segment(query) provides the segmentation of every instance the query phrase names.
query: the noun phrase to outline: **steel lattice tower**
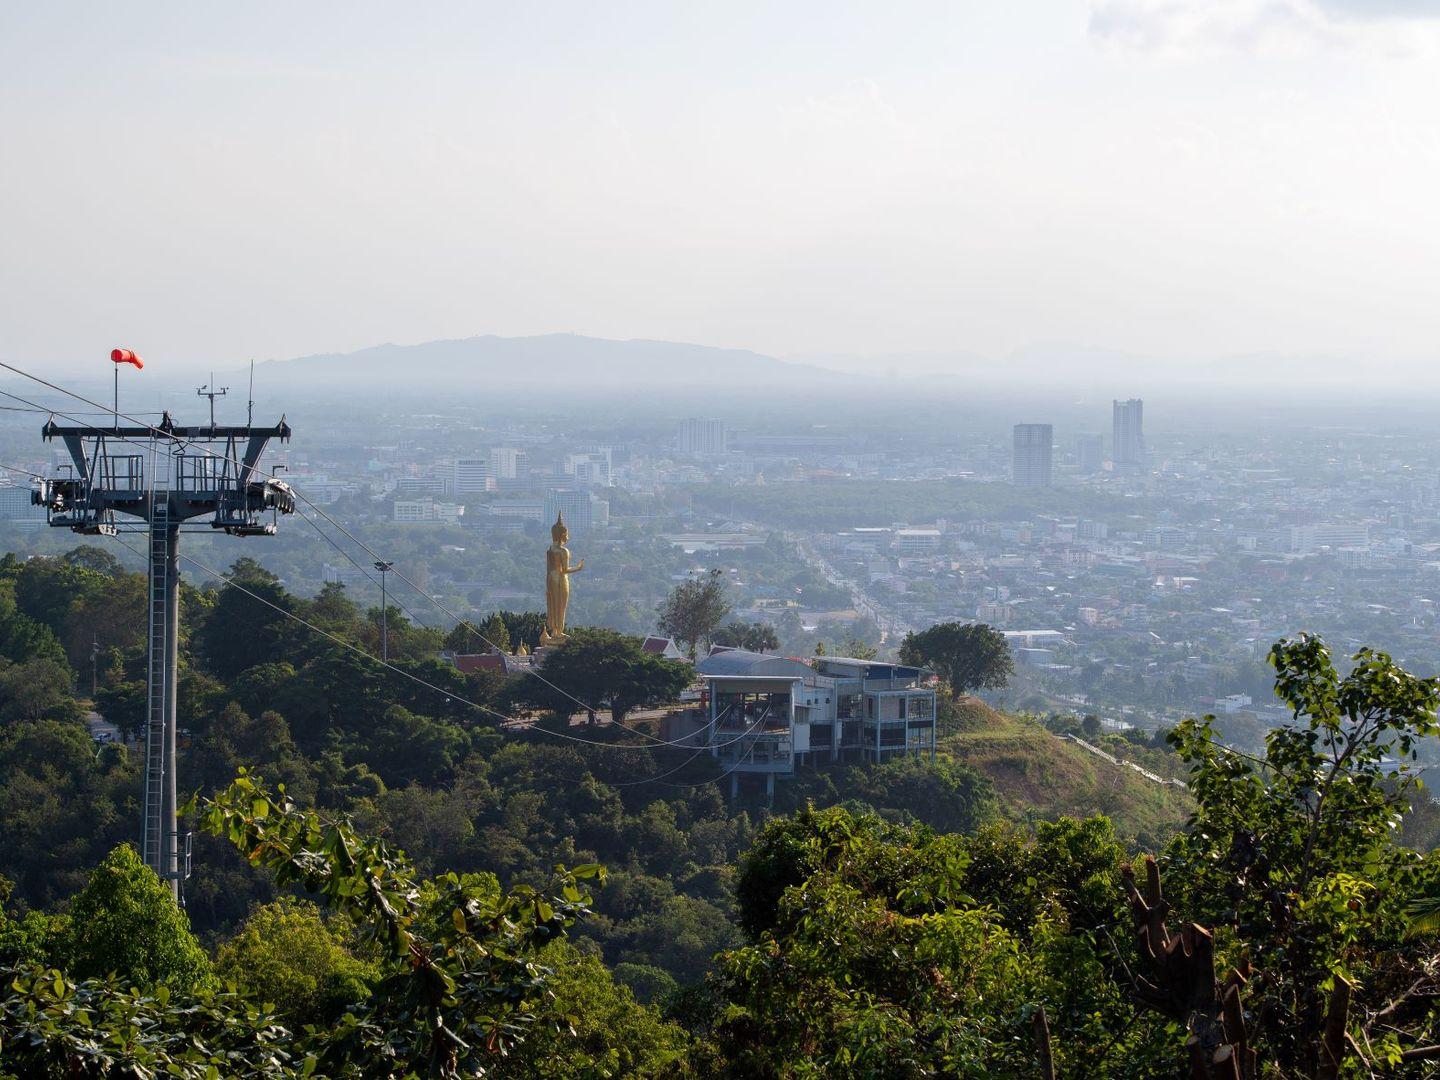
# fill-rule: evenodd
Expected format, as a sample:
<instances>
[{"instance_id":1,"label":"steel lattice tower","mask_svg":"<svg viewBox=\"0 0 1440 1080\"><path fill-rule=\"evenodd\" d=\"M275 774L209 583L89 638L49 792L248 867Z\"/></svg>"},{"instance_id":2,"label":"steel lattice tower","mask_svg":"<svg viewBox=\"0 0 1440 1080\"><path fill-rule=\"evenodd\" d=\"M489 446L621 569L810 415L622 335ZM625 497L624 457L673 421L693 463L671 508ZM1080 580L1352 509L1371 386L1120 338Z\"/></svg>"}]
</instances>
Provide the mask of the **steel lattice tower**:
<instances>
[{"instance_id":1,"label":"steel lattice tower","mask_svg":"<svg viewBox=\"0 0 1440 1080\"><path fill-rule=\"evenodd\" d=\"M295 497L287 484L259 471L259 460L271 438L289 439L291 431L283 418L275 427L217 426L213 421L213 400L210 426L177 427L167 411L157 427L120 427L112 427L58 426L53 419L41 430L44 440L62 439L72 459L73 475L41 479L32 499L46 508L48 524L91 535L115 535L122 530L148 533L147 644L148 694L142 832L143 858L179 899L189 863L187 840L183 869L177 819L176 780L179 540L181 529L211 529L239 536L274 535L278 513L294 513ZM133 447L140 452L112 452Z\"/></svg>"}]
</instances>

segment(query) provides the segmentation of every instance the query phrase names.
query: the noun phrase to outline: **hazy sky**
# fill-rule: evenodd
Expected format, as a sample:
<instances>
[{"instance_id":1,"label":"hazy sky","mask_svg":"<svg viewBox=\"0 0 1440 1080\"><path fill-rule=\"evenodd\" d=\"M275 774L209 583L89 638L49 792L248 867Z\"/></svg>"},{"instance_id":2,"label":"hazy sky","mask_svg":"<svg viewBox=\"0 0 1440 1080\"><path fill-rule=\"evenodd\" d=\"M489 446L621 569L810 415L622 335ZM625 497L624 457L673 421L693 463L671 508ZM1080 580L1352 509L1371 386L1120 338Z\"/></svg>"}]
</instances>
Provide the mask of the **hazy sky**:
<instances>
[{"instance_id":1,"label":"hazy sky","mask_svg":"<svg viewBox=\"0 0 1440 1080\"><path fill-rule=\"evenodd\" d=\"M964 353L998 356L1039 343L1084 345L1179 363L1218 354L1274 351L1366 360L1366 371L1440 355L1440 8L1423 0L1151 0L817 3L209 3L4 4L0 19L0 358L67 371L125 342L167 368L479 334L565 331L747 347L780 355Z\"/></svg>"}]
</instances>

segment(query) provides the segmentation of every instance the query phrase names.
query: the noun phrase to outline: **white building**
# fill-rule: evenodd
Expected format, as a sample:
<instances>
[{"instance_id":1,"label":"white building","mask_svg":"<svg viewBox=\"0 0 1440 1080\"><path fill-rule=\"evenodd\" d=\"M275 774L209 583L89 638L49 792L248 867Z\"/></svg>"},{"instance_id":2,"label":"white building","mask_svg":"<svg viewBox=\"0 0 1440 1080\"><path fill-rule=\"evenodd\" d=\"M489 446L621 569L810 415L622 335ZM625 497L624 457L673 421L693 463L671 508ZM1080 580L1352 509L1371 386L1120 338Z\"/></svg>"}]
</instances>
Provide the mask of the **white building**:
<instances>
[{"instance_id":1,"label":"white building","mask_svg":"<svg viewBox=\"0 0 1440 1080\"><path fill-rule=\"evenodd\" d=\"M1369 543L1369 525L1364 523L1332 523L1289 527L1290 552L1301 554L1313 553L1323 547L1366 547Z\"/></svg>"},{"instance_id":2,"label":"white building","mask_svg":"<svg viewBox=\"0 0 1440 1080\"><path fill-rule=\"evenodd\" d=\"M681 422L677 437L677 450L683 454L722 454L728 450L728 433L723 421L716 419L687 418Z\"/></svg>"},{"instance_id":3,"label":"white building","mask_svg":"<svg viewBox=\"0 0 1440 1080\"><path fill-rule=\"evenodd\" d=\"M539 521L543 519L545 511L545 503L543 499L535 498L533 499L520 499L498 500L480 508L482 512L491 517Z\"/></svg>"},{"instance_id":4,"label":"white building","mask_svg":"<svg viewBox=\"0 0 1440 1080\"><path fill-rule=\"evenodd\" d=\"M497 479L513 480L517 478L520 460L525 452L514 448L500 447L490 449L491 476Z\"/></svg>"},{"instance_id":5,"label":"white building","mask_svg":"<svg viewBox=\"0 0 1440 1080\"><path fill-rule=\"evenodd\" d=\"M293 474L285 478L296 489L304 492L306 498L314 503L324 505L334 504L341 496L359 494L359 484L352 482L333 480L324 474Z\"/></svg>"},{"instance_id":6,"label":"white building","mask_svg":"<svg viewBox=\"0 0 1440 1080\"><path fill-rule=\"evenodd\" d=\"M883 762L899 756L934 755L936 698L934 689L921 685L926 673L917 667L840 657L814 657L810 662L734 649L718 649L695 666L705 682L706 737L713 755L730 774L732 795L738 791L740 775L764 776L767 792L773 793L775 776L792 776L797 765L844 760Z\"/></svg>"},{"instance_id":7,"label":"white building","mask_svg":"<svg viewBox=\"0 0 1440 1080\"><path fill-rule=\"evenodd\" d=\"M464 513L464 506L448 502L439 502L427 500L397 500L394 505L393 520L401 524L457 524Z\"/></svg>"},{"instance_id":8,"label":"white building","mask_svg":"<svg viewBox=\"0 0 1440 1080\"><path fill-rule=\"evenodd\" d=\"M485 492L491 489L491 464L489 458L456 458L452 467L451 493L458 496Z\"/></svg>"},{"instance_id":9,"label":"white building","mask_svg":"<svg viewBox=\"0 0 1440 1080\"><path fill-rule=\"evenodd\" d=\"M891 541L892 549L901 554L925 554L933 552L939 548L941 539L940 529L928 528L901 528L894 531Z\"/></svg>"},{"instance_id":10,"label":"white building","mask_svg":"<svg viewBox=\"0 0 1440 1080\"><path fill-rule=\"evenodd\" d=\"M562 470L568 476L574 477L577 485L587 487L613 487L613 477L612 456L610 448L606 447L591 451L567 454Z\"/></svg>"},{"instance_id":11,"label":"white building","mask_svg":"<svg viewBox=\"0 0 1440 1080\"><path fill-rule=\"evenodd\" d=\"M394 491L403 496L428 495L445 494L448 484L448 478L443 476L408 476L397 478Z\"/></svg>"},{"instance_id":12,"label":"white building","mask_svg":"<svg viewBox=\"0 0 1440 1080\"><path fill-rule=\"evenodd\" d=\"M557 516L563 516L564 522L572 531L607 527L609 522L609 502L598 498L588 491L553 489L545 497L543 515L545 522L554 522Z\"/></svg>"}]
</instances>

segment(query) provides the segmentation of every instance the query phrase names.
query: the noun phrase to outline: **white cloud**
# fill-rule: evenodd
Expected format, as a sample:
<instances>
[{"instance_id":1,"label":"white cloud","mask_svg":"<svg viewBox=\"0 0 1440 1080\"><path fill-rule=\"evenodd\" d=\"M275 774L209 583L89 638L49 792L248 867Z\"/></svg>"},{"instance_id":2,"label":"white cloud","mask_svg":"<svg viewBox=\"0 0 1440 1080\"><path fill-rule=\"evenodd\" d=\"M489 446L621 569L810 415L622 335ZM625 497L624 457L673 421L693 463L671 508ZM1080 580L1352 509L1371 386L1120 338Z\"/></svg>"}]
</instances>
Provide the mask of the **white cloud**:
<instances>
[{"instance_id":1,"label":"white cloud","mask_svg":"<svg viewBox=\"0 0 1440 1080\"><path fill-rule=\"evenodd\" d=\"M1092 39L1113 50L1173 57L1235 53L1264 56L1299 56L1314 52L1363 50L1388 55L1412 55L1431 52L1440 44L1440 3L1435 0L1176 0L1098 0L1091 7L1089 29Z\"/></svg>"}]
</instances>

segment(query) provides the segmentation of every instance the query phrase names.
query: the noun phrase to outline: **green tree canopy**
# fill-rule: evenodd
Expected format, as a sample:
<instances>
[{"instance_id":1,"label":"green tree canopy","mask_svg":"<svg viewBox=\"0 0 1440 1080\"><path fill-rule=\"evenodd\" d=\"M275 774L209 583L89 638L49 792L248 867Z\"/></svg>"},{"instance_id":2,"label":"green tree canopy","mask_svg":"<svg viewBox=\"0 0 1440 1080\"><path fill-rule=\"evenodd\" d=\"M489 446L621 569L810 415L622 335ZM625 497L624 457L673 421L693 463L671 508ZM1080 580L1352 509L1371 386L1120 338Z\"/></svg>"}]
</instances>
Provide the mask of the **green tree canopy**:
<instances>
[{"instance_id":1,"label":"green tree canopy","mask_svg":"<svg viewBox=\"0 0 1440 1080\"><path fill-rule=\"evenodd\" d=\"M1000 632L985 624L967 624L947 622L935 625L924 631L907 633L899 650L901 662L931 668L944 679L955 693L963 693L978 689L1000 689L1006 685L1014 670L1008 643Z\"/></svg>"},{"instance_id":2,"label":"green tree canopy","mask_svg":"<svg viewBox=\"0 0 1440 1080\"><path fill-rule=\"evenodd\" d=\"M284 589L275 576L250 558L241 558L232 565L229 576L240 588L221 586L203 620L193 633L192 640L213 675L227 682L256 664L290 660L288 645L293 635L287 613L296 613L300 603Z\"/></svg>"},{"instance_id":3,"label":"green tree canopy","mask_svg":"<svg viewBox=\"0 0 1440 1080\"><path fill-rule=\"evenodd\" d=\"M58 945L68 971L76 978L95 978L115 974L126 982L143 988L162 984L177 992L190 993L210 983L213 978L208 958L190 931L189 920L176 904L170 892L130 845L120 845L110 852L91 875L89 883L73 899L68 910L68 922Z\"/></svg>"},{"instance_id":4,"label":"green tree canopy","mask_svg":"<svg viewBox=\"0 0 1440 1080\"><path fill-rule=\"evenodd\" d=\"M1349 674L1341 676L1320 639L1304 634L1272 648L1277 693L1292 711L1292 722L1268 733L1263 758L1255 759L1221 745L1208 719L1181 723L1169 738L1191 769L1190 785L1198 804L1189 826L1168 848L1165 877L1173 910L1224 935L1221 960L1240 967L1248 954L1255 969L1244 992L1249 1044L1285 1075L1316 1075L1333 993L1342 982L1356 989L1350 1012L1351 1039L1382 1058L1440 1040L1440 1016L1408 987L1425 984L1434 935L1419 949L1409 935L1412 905L1427 895L1440 895L1440 862L1400 846L1396 829L1418 776L1409 768L1420 742L1439 733L1440 680L1413 677L1383 653L1362 649Z\"/></svg>"},{"instance_id":5,"label":"green tree canopy","mask_svg":"<svg viewBox=\"0 0 1440 1080\"><path fill-rule=\"evenodd\" d=\"M691 667L681 662L668 660L646 652L640 638L601 629L583 628L575 630L547 659L543 668L544 683L530 675L524 684L524 693L533 704L567 715L577 707L568 693L593 709L607 706L617 724L633 709L673 702L692 679Z\"/></svg>"},{"instance_id":6,"label":"green tree canopy","mask_svg":"<svg viewBox=\"0 0 1440 1080\"><path fill-rule=\"evenodd\" d=\"M295 1025L332 1023L350 1006L367 998L378 971L374 966L357 957L350 946L353 932L336 932L313 903L283 899L253 910L236 935L219 946L214 964L217 977L254 1001L273 1003L286 1022Z\"/></svg>"},{"instance_id":7,"label":"green tree canopy","mask_svg":"<svg viewBox=\"0 0 1440 1080\"><path fill-rule=\"evenodd\" d=\"M714 634L732 609L726 594L726 583L718 567L704 576L691 577L675 586L660 605L657 612L659 629L686 647L691 658L695 657L699 643L712 641Z\"/></svg>"}]
</instances>

